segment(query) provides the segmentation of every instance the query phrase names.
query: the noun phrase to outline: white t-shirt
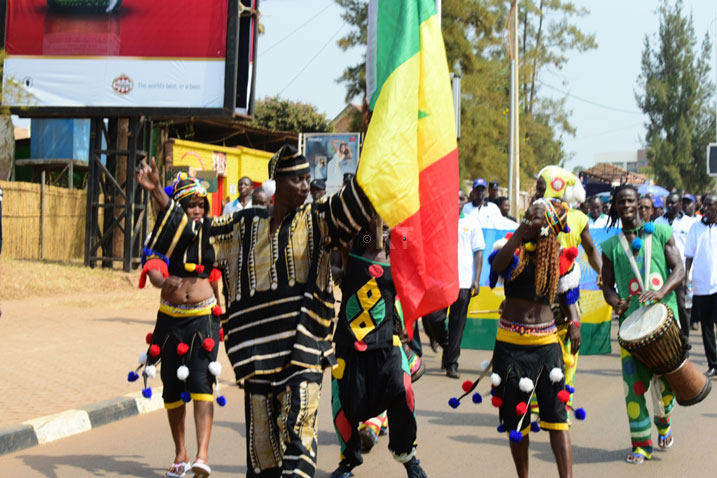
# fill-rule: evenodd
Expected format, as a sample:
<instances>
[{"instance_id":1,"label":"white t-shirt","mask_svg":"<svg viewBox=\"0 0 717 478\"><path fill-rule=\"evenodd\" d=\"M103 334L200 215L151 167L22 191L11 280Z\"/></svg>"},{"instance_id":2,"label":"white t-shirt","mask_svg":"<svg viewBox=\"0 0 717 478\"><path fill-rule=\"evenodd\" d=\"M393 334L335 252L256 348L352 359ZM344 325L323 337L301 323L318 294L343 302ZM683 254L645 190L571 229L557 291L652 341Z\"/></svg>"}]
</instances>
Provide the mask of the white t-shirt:
<instances>
[{"instance_id":1,"label":"white t-shirt","mask_svg":"<svg viewBox=\"0 0 717 478\"><path fill-rule=\"evenodd\" d=\"M663 215L654 220L655 224L659 224L670 225L673 230L673 237L684 264L685 258L685 247L689 231L694 222L700 219L682 214L680 217L674 218L672 224L670 224L668 218Z\"/></svg>"},{"instance_id":2,"label":"white t-shirt","mask_svg":"<svg viewBox=\"0 0 717 478\"><path fill-rule=\"evenodd\" d=\"M597 219L593 219L589 214L588 217L588 228L606 228L609 222L609 215L602 213Z\"/></svg>"},{"instance_id":3,"label":"white t-shirt","mask_svg":"<svg viewBox=\"0 0 717 478\"><path fill-rule=\"evenodd\" d=\"M686 258L693 258L692 267L692 282L694 295L711 295L717 293L717 224L707 225L701 219L693 223L688 234L684 252Z\"/></svg>"},{"instance_id":4,"label":"white t-shirt","mask_svg":"<svg viewBox=\"0 0 717 478\"><path fill-rule=\"evenodd\" d=\"M251 198L246 206L242 206L242 205L238 198L226 204L222 212L222 215L229 215L237 211L240 211L248 208L253 207L252 200Z\"/></svg>"},{"instance_id":5,"label":"white t-shirt","mask_svg":"<svg viewBox=\"0 0 717 478\"><path fill-rule=\"evenodd\" d=\"M474 251L482 251L485 247L484 236L480 225L476 219L468 215L461 213L458 224L458 258L459 286L462 290L471 288L474 276Z\"/></svg>"},{"instance_id":6,"label":"white t-shirt","mask_svg":"<svg viewBox=\"0 0 717 478\"><path fill-rule=\"evenodd\" d=\"M477 220L482 228L494 228L493 222L495 218L502 217L500 210L494 203L490 202L478 207L474 206L472 202L468 202L464 206L462 210L464 214L471 216Z\"/></svg>"}]
</instances>

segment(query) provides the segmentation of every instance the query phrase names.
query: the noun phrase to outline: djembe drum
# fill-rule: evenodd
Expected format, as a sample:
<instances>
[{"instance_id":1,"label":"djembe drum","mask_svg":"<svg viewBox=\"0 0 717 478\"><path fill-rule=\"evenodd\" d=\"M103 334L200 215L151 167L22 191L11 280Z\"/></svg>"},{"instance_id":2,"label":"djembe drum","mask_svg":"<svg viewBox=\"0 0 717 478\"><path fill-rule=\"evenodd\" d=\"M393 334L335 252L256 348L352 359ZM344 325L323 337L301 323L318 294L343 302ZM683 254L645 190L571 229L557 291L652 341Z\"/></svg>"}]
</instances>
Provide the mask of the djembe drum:
<instances>
[{"instance_id":1,"label":"djembe drum","mask_svg":"<svg viewBox=\"0 0 717 478\"><path fill-rule=\"evenodd\" d=\"M629 352L653 373L665 376L679 404L685 406L693 405L703 400L711 391L711 382L687 359L687 350L680 336L680 330L671 308L660 302L652 305L640 308L628 316L619 328L618 339L620 345Z\"/></svg>"}]
</instances>

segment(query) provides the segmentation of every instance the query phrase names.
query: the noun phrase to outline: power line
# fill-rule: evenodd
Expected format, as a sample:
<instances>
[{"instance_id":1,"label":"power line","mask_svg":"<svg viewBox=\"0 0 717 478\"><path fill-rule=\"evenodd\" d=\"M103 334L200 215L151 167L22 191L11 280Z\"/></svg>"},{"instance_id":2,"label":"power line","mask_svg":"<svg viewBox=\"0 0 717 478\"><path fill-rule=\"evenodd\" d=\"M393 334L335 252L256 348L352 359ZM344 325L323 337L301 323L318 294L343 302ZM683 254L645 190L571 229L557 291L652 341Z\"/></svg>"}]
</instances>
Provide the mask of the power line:
<instances>
[{"instance_id":1,"label":"power line","mask_svg":"<svg viewBox=\"0 0 717 478\"><path fill-rule=\"evenodd\" d=\"M307 69L310 65L323 51L334 39L343 29L346 24L345 20L340 27L328 41L322 45L322 46L318 51L301 69L289 82L283 89L279 91L279 96Z\"/></svg>"},{"instance_id":2,"label":"power line","mask_svg":"<svg viewBox=\"0 0 717 478\"><path fill-rule=\"evenodd\" d=\"M275 47L283 42L292 36L299 31L324 12L332 6L333 2L334 1L330 0L324 8L314 15L308 19L303 23L295 29L273 44L261 52L260 51L260 56L266 54Z\"/></svg>"},{"instance_id":3,"label":"power line","mask_svg":"<svg viewBox=\"0 0 717 478\"><path fill-rule=\"evenodd\" d=\"M542 86L555 91L566 95L575 99L604 109L626 114L643 115L643 113L638 111L622 109L606 105L584 98L578 96L550 85L538 80L538 83Z\"/></svg>"},{"instance_id":4,"label":"power line","mask_svg":"<svg viewBox=\"0 0 717 478\"><path fill-rule=\"evenodd\" d=\"M633 129L637 127L642 125L642 123L635 123L624 127L617 128L590 135L577 137L572 141L576 141L575 142L594 138L617 132L625 131L628 130Z\"/></svg>"}]
</instances>

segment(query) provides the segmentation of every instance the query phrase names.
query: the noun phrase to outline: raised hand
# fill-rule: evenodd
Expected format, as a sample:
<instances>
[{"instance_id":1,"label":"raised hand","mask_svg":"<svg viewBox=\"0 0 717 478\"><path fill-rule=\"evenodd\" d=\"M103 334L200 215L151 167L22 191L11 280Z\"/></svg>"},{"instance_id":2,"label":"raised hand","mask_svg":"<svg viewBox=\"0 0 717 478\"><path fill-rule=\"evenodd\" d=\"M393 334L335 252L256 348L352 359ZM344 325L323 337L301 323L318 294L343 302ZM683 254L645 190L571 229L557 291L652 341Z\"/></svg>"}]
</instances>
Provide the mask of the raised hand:
<instances>
[{"instance_id":1,"label":"raised hand","mask_svg":"<svg viewBox=\"0 0 717 478\"><path fill-rule=\"evenodd\" d=\"M154 191L159 185L159 175L155 160L152 157L149 166L146 161L142 160L136 168L136 177L138 184L142 186L146 190L150 192Z\"/></svg>"}]
</instances>

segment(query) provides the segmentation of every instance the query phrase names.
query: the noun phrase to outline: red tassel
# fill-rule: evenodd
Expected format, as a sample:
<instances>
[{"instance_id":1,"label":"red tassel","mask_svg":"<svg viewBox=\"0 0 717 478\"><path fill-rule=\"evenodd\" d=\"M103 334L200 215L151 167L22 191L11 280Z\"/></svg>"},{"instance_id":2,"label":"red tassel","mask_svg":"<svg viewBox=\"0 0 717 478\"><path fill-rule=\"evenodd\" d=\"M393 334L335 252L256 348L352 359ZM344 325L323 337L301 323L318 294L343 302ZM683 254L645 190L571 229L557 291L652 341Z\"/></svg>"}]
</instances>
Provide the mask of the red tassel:
<instances>
[{"instance_id":1,"label":"red tassel","mask_svg":"<svg viewBox=\"0 0 717 478\"><path fill-rule=\"evenodd\" d=\"M220 269L214 268L213 268L209 276L209 282L218 282L221 278L222 274Z\"/></svg>"},{"instance_id":2,"label":"red tassel","mask_svg":"<svg viewBox=\"0 0 717 478\"><path fill-rule=\"evenodd\" d=\"M153 335L151 332L146 335L146 342L147 344L151 344L153 336Z\"/></svg>"},{"instance_id":3,"label":"red tassel","mask_svg":"<svg viewBox=\"0 0 717 478\"><path fill-rule=\"evenodd\" d=\"M527 411L527 405L525 402L521 402L516 405L516 414L519 416L524 416Z\"/></svg>"},{"instance_id":4,"label":"red tassel","mask_svg":"<svg viewBox=\"0 0 717 478\"><path fill-rule=\"evenodd\" d=\"M500 397L494 396L491 401L493 406L497 408L499 408L501 407L503 403L503 399Z\"/></svg>"},{"instance_id":5,"label":"red tassel","mask_svg":"<svg viewBox=\"0 0 717 478\"><path fill-rule=\"evenodd\" d=\"M462 387L463 391L467 393L468 393L471 391L473 384L474 383L469 380L467 380L463 382Z\"/></svg>"},{"instance_id":6,"label":"red tassel","mask_svg":"<svg viewBox=\"0 0 717 478\"><path fill-rule=\"evenodd\" d=\"M223 328L220 328L220 341L223 342L224 340L224 332Z\"/></svg>"},{"instance_id":7,"label":"red tassel","mask_svg":"<svg viewBox=\"0 0 717 478\"><path fill-rule=\"evenodd\" d=\"M154 344L150 346L149 352L151 357L155 358L159 356L161 351L159 346L155 344Z\"/></svg>"},{"instance_id":8,"label":"red tassel","mask_svg":"<svg viewBox=\"0 0 717 478\"><path fill-rule=\"evenodd\" d=\"M203 343L203 347L207 352L211 352L214 348L215 344L215 342L213 339L208 337L204 339Z\"/></svg>"},{"instance_id":9,"label":"red tassel","mask_svg":"<svg viewBox=\"0 0 717 478\"><path fill-rule=\"evenodd\" d=\"M558 400L563 403L567 403L569 401L570 397L570 393L566 390L561 390L558 394Z\"/></svg>"},{"instance_id":10,"label":"red tassel","mask_svg":"<svg viewBox=\"0 0 717 478\"><path fill-rule=\"evenodd\" d=\"M177 345L177 354L181 357L185 355L186 355L189 350L189 346L185 343L181 342Z\"/></svg>"}]
</instances>

